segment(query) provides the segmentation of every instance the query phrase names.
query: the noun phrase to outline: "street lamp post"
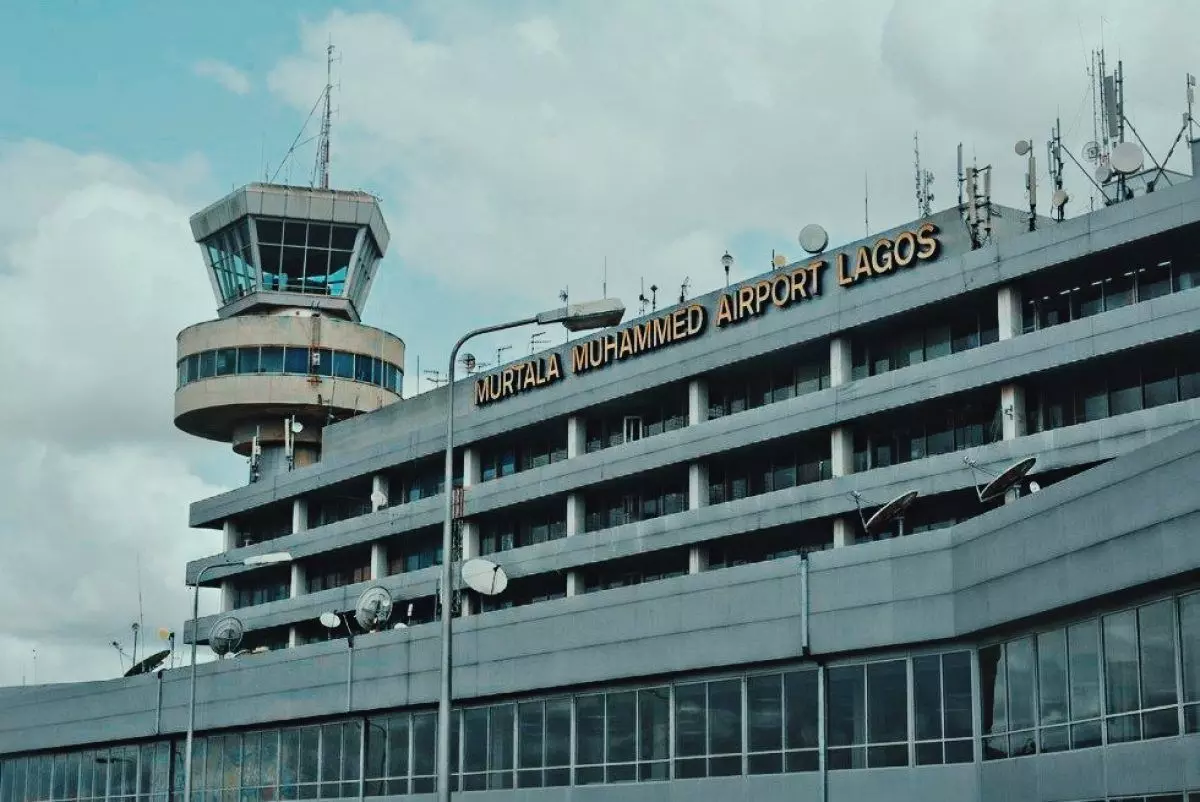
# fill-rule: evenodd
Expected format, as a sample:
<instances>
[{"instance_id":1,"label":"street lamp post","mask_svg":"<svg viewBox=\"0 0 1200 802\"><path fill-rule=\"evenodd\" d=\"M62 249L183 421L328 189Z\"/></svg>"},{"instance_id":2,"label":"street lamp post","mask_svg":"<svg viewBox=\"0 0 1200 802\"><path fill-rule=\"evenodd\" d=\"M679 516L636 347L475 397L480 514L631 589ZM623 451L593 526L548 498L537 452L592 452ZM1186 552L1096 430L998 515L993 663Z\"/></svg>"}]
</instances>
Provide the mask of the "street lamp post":
<instances>
[{"instance_id":1,"label":"street lamp post","mask_svg":"<svg viewBox=\"0 0 1200 802\"><path fill-rule=\"evenodd\" d=\"M533 324L545 325L559 322L569 331L583 331L617 325L623 317L626 308L618 299L607 299L569 305L510 322L475 329L462 336L454 345L449 355L446 406L446 426L444 492L444 513L440 588L441 626L441 673L437 733L437 789L439 802L450 802L450 733L452 649L452 575L451 554L453 545L452 530L453 496L454 373L460 348L470 339L478 335Z\"/></svg>"},{"instance_id":2,"label":"street lamp post","mask_svg":"<svg viewBox=\"0 0 1200 802\"><path fill-rule=\"evenodd\" d=\"M292 555L287 552L275 552L248 557L243 560L209 564L201 568L196 577L194 584L194 597L193 601L190 685L188 723L186 732L184 794L183 799L187 802L191 802L192 766L195 714L196 686L196 665L198 634L196 630L196 623L198 619L198 594L204 574L213 569L240 566L259 566L292 561Z\"/></svg>"}]
</instances>

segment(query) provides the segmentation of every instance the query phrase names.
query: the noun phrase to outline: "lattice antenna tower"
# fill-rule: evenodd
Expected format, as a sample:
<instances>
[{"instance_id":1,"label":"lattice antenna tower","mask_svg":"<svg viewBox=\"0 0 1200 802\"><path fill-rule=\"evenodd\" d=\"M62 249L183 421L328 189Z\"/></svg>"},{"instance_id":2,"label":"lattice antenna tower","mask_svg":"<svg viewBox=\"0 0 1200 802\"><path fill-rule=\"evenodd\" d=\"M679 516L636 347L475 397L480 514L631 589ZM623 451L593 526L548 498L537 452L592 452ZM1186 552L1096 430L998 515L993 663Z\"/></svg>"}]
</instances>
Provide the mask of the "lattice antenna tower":
<instances>
[{"instance_id":1,"label":"lattice antenna tower","mask_svg":"<svg viewBox=\"0 0 1200 802\"><path fill-rule=\"evenodd\" d=\"M332 105L332 93L334 86L332 79L332 66L335 60L334 54L336 49L331 41L327 44L326 53L327 81L322 94L323 108L322 121L317 146L316 164L314 170L314 186L319 180L319 187L323 189L329 189L330 143L333 110Z\"/></svg>"},{"instance_id":2,"label":"lattice antenna tower","mask_svg":"<svg viewBox=\"0 0 1200 802\"><path fill-rule=\"evenodd\" d=\"M919 133L914 131L914 166L916 199L919 217L928 217L931 213L931 206L934 196L931 190L931 186L934 181L934 176L931 171L922 169L920 160L919 141Z\"/></svg>"}]
</instances>

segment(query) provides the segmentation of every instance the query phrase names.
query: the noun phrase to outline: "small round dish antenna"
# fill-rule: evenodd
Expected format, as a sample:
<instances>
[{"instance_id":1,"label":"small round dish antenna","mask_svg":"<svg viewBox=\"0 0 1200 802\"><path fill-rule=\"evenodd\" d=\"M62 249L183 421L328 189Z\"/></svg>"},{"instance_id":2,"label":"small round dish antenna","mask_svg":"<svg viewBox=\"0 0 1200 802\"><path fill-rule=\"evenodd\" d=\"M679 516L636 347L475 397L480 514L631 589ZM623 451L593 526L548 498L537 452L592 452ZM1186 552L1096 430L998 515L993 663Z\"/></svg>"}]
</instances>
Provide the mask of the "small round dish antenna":
<instances>
[{"instance_id":1,"label":"small round dish antenna","mask_svg":"<svg viewBox=\"0 0 1200 802\"><path fill-rule=\"evenodd\" d=\"M1039 492L1041 488L1040 484L1034 480L1030 480L1028 487L1029 491L1031 494Z\"/></svg>"},{"instance_id":2,"label":"small round dish antenna","mask_svg":"<svg viewBox=\"0 0 1200 802\"><path fill-rule=\"evenodd\" d=\"M909 491L894 498L888 502L863 522L864 528L868 534L875 534L884 528L897 518L899 518L919 495L919 491Z\"/></svg>"},{"instance_id":3,"label":"small round dish antenna","mask_svg":"<svg viewBox=\"0 0 1200 802\"><path fill-rule=\"evenodd\" d=\"M1029 457L1009 466L981 489L977 488L978 495L981 502L986 503L1004 496L1008 490L1016 486L1032 469L1036 463L1036 457Z\"/></svg>"},{"instance_id":4,"label":"small round dish antenna","mask_svg":"<svg viewBox=\"0 0 1200 802\"><path fill-rule=\"evenodd\" d=\"M1101 148L1098 142L1094 141L1088 141L1083 147L1082 153L1085 159L1093 163L1095 163L1099 161L1101 153Z\"/></svg>"},{"instance_id":5,"label":"small round dish antenna","mask_svg":"<svg viewBox=\"0 0 1200 802\"><path fill-rule=\"evenodd\" d=\"M1069 195L1064 189L1057 189L1053 194L1051 200L1051 206L1055 209L1062 209L1069 200Z\"/></svg>"},{"instance_id":6,"label":"small round dish antenna","mask_svg":"<svg viewBox=\"0 0 1200 802\"><path fill-rule=\"evenodd\" d=\"M1094 174L1098 183L1103 184L1108 182L1111 178L1113 174L1112 168L1106 164L1100 164L1096 169Z\"/></svg>"},{"instance_id":7,"label":"small round dish antenna","mask_svg":"<svg viewBox=\"0 0 1200 802\"><path fill-rule=\"evenodd\" d=\"M341 621L340 617L334 612L327 611L320 613L319 620L320 624L330 630L336 629L340 625Z\"/></svg>"},{"instance_id":8,"label":"small round dish antenna","mask_svg":"<svg viewBox=\"0 0 1200 802\"><path fill-rule=\"evenodd\" d=\"M1016 155L1021 156L1025 156L1031 151L1032 147L1031 143L1027 140L1022 139L1016 142L1014 148Z\"/></svg>"},{"instance_id":9,"label":"small round dish antenna","mask_svg":"<svg viewBox=\"0 0 1200 802\"><path fill-rule=\"evenodd\" d=\"M384 588L380 586L373 586L365 590L360 597L356 605L355 616L357 622L364 631L373 631L386 624L391 614L393 606L393 600L391 594Z\"/></svg>"},{"instance_id":10,"label":"small round dish antenna","mask_svg":"<svg viewBox=\"0 0 1200 802\"><path fill-rule=\"evenodd\" d=\"M380 490L374 490L370 496L370 500L374 509L377 510L386 507L388 502L388 498L386 494Z\"/></svg>"},{"instance_id":11,"label":"small round dish antenna","mask_svg":"<svg viewBox=\"0 0 1200 802\"><path fill-rule=\"evenodd\" d=\"M1144 162L1144 155L1142 150L1136 142L1120 142L1113 148L1110 158L1111 169L1115 172L1123 175L1127 175L1135 173L1142 169Z\"/></svg>"},{"instance_id":12,"label":"small round dish antenna","mask_svg":"<svg viewBox=\"0 0 1200 802\"><path fill-rule=\"evenodd\" d=\"M490 596L498 595L506 589L508 582L506 573L501 566L489 560L481 558L475 558L463 563L461 570L462 580L468 587L483 595Z\"/></svg>"},{"instance_id":13,"label":"small round dish antenna","mask_svg":"<svg viewBox=\"0 0 1200 802\"><path fill-rule=\"evenodd\" d=\"M778 253L773 256L772 261L774 268L778 269L787 265L787 258L783 253Z\"/></svg>"},{"instance_id":14,"label":"small round dish antenna","mask_svg":"<svg viewBox=\"0 0 1200 802\"><path fill-rule=\"evenodd\" d=\"M801 247L807 252L811 254L815 254L821 252L828 245L828 235L825 229L821 225L813 223L804 226L799 233L798 240Z\"/></svg>"},{"instance_id":15,"label":"small round dish antenna","mask_svg":"<svg viewBox=\"0 0 1200 802\"><path fill-rule=\"evenodd\" d=\"M244 626L240 620L233 616L227 616L220 619L215 623L210 631L209 640L209 645L211 649L219 658L234 652L244 637Z\"/></svg>"},{"instance_id":16,"label":"small round dish antenna","mask_svg":"<svg viewBox=\"0 0 1200 802\"><path fill-rule=\"evenodd\" d=\"M304 425L301 421L293 419L290 424L290 428L292 433L297 434L301 433L304 429Z\"/></svg>"}]
</instances>

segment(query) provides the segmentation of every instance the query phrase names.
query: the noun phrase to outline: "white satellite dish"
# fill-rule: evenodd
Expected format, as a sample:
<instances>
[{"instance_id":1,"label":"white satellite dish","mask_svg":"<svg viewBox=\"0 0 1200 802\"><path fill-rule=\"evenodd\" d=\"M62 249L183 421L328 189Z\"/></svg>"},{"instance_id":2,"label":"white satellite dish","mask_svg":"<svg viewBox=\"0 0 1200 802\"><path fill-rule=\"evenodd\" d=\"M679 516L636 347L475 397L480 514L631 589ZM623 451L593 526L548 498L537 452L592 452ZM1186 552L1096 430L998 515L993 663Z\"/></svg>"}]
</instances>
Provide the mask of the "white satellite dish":
<instances>
[{"instance_id":1,"label":"white satellite dish","mask_svg":"<svg viewBox=\"0 0 1200 802\"><path fill-rule=\"evenodd\" d=\"M828 243L828 235L825 229L818 224L812 223L803 227L799 233L798 238L799 243L804 250L812 255L821 252L825 248Z\"/></svg>"},{"instance_id":2,"label":"white satellite dish","mask_svg":"<svg viewBox=\"0 0 1200 802\"><path fill-rule=\"evenodd\" d=\"M1009 466L984 486L976 488L980 502L985 503L1004 497L1009 490L1017 486L1022 479L1030 472L1036 463L1036 457L1028 457ZM974 470L980 469L975 461L969 457L964 457L964 461Z\"/></svg>"},{"instance_id":3,"label":"white satellite dish","mask_svg":"<svg viewBox=\"0 0 1200 802\"><path fill-rule=\"evenodd\" d=\"M1020 156L1024 156L1028 154L1032 148L1031 142L1023 139L1016 142L1014 148L1016 155Z\"/></svg>"},{"instance_id":4,"label":"white satellite dish","mask_svg":"<svg viewBox=\"0 0 1200 802\"><path fill-rule=\"evenodd\" d=\"M1064 189L1057 189L1053 194L1051 200L1052 207L1056 209L1062 209L1069 200L1069 195Z\"/></svg>"},{"instance_id":5,"label":"white satellite dish","mask_svg":"<svg viewBox=\"0 0 1200 802\"><path fill-rule=\"evenodd\" d=\"M1041 488L1040 484L1035 480L1031 480L1029 483L1029 491L1031 494L1039 492Z\"/></svg>"},{"instance_id":6,"label":"white satellite dish","mask_svg":"<svg viewBox=\"0 0 1200 802\"><path fill-rule=\"evenodd\" d=\"M386 507L388 502L388 496L380 490L376 490L371 493L370 498L373 508L377 510Z\"/></svg>"},{"instance_id":7,"label":"white satellite dish","mask_svg":"<svg viewBox=\"0 0 1200 802\"><path fill-rule=\"evenodd\" d=\"M293 419L290 424L291 431L296 434L300 433L304 430L304 426L302 422L298 420Z\"/></svg>"},{"instance_id":8,"label":"white satellite dish","mask_svg":"<svg viewBox=\"0 0 1200 802\"><path fill-rule=\"evenodd\" d=\"M322 625L328 629L335 629L340 625L341 620L337 613L327 611L320 614L319 621Z\"/></svg>"},{"instance_id":9,"label":"white satellite dish","mask_svg":"<svg viewBox=\"0 0 1200 802\"><path fill-rule=\"evenodd\" d=\"M1121 142L1114 147L1109 160L1112 170L1120 174L1127 175L1135 173L1142 169L1144 162L1144 153L1138 144L1134 142Z\"/></svg>"},{"instance_id":10,"label":"white satellite dish","mask_svg":"<svg viewBox=\"0 0 1200 802\"><path fill-rule=\"evenodd\" d=\"M873 534L884 528L894 520L902 515L918 495L918 491L909 491L894 498L878 510L864 522L864 528L868 534Z\"/></svg>"},{"instance_id":11,"label":"white satellite dish","mask_svg":"<svg viewBox=\"0 0 1200 802\"><path fill-rule=\"evenodd\" d=\"M374 586L365 590L360 597L356 605L355 616L357 622L364 631L373 631L384 625L390 617L393 606L393 600L391 594L381 586Z\"/></svg>"},{"instance_id":12,"label":"white satellite dish","mask_svg":"<svg viewBox=\"0 0 1200 802\"><path fill-rule=\"evenodd\" d=\"M1112 178L1113 170L1106 164L1100 164L1096 169L1094 174L1098 183L1103 184L1108 182Z\"/></svg>"},{"instance_id":13,"label":"white satellite dish","mask_svg":"<svg viewBox=\"0 0 1200 802\"><path fill-rule=\"evenodd\" d=\"M468 587L483 595L490 596L498 595L506 589L508 582L506 573L501 566L489 560L481 558L475 558L465 562L462 566L461 571L462 580Z\"/></svg>"},{"instance_id":14,"label":"white satellite dish","mask_svg":"<svg viewBox=\"0 0 1200 802\"><path fill-rule=\"evenodd\" d=\"M244 637L244 626L240 620L233 616L226 616L214 623L209 636L209 645L212 651L219 657L233 653Z\"/></svg>"},{"instance_id":15,"label":"white satellite dish","mask_svg":"<svg viewBox=\"0 0 1200 802\"><path fill-rule=\"evenodd\" d=\"M403 622L399 622L393 626L393 630L398 630L407 629L408 625Z\"/></svg>"}]
</instances>

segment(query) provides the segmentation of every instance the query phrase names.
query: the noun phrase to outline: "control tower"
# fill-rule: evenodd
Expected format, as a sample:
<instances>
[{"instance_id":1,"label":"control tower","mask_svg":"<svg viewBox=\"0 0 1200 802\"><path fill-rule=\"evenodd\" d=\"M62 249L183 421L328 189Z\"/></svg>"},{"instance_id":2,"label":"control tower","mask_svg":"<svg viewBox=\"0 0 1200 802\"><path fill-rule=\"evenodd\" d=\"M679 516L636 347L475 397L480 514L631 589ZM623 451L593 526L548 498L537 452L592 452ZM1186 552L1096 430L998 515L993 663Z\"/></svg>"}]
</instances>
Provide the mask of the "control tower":
<instances>
[{"instance_id":1,"label":"control tower","mask_svg":"<svg viewBox=\"0 0 1200 802\"><path fill-rule=\"evenodd\" d=\"M250 482L320 460L322 428L328 423L382 407L401 398L405 343L393 335L358 322L389 237L376 197L363 192L254 183L237 190L191 217L190 223L217 300L217 319L186 327L177 337L178 377L175 399L175 426L189 434L232 444L234 451L250 459Z\"/></svg>"}]
</instances>

